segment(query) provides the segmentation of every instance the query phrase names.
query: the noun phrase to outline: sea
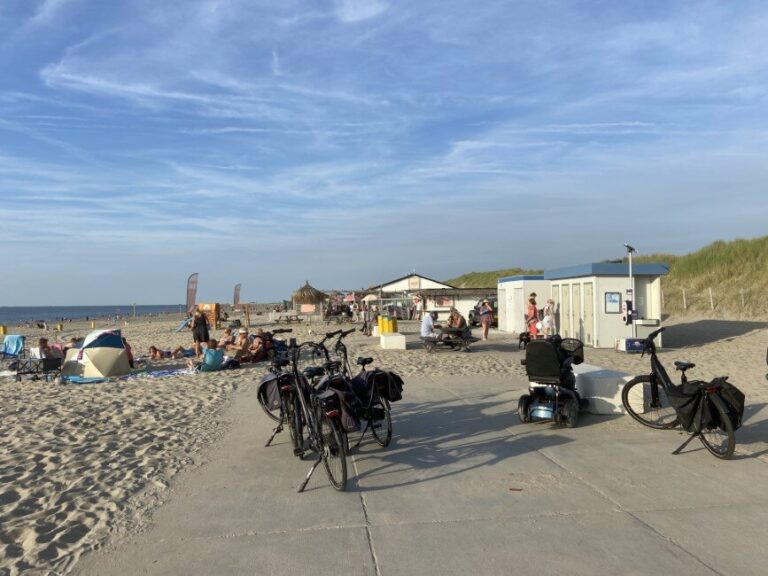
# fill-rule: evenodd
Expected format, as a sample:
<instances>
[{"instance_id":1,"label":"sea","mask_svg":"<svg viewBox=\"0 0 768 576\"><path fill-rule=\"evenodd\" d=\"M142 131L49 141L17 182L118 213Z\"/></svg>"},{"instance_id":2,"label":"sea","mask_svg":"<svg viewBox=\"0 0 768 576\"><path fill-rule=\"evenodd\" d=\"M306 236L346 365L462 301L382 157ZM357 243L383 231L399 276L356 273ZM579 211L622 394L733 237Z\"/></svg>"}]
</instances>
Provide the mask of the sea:
<instances>
[{"instance_id":1,"label":"sea","mask_svg":"<svg viewBox=\"0 0 768 576\"><path fill-rule=\"evenodd\" d=\"M175 304L171 305L136 305L130 304L128 305L37 307L0 307L0 324L12 326L43 321L48 322L102 318L114 318L118 316L124 318L135 316L152 316L168 314L182 314L186 305Z\"/></svg>"}]
</instances>

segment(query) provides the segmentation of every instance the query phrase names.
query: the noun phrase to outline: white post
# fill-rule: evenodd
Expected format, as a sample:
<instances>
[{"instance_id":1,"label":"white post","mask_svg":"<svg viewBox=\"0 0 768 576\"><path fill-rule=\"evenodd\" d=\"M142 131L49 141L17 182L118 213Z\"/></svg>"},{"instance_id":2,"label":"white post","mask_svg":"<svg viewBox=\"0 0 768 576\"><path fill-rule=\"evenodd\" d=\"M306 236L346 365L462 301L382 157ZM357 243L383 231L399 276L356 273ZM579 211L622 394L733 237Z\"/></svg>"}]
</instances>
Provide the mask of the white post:
<instances>
[{"instance_id":1,"label":"white post","mask_svg":"<svg viewBox=\"0 0 768 576\"><path fill-rule=\"evenodd\" d=\"M687 305L686 296L686 292L684 288L682 290L683 301L683 305L684 311L687 311Z\"/></svg>"},{"instance_id":2,"label":"white post","mask_svg":"<svg viewBox=\"0 0 768 576\"><path fill-rule=\"evenodd\" d=\"M711 310L714 311L714 305L712 289L710 286L709 290L709 294Z\"/></svg>"}]
</instances>

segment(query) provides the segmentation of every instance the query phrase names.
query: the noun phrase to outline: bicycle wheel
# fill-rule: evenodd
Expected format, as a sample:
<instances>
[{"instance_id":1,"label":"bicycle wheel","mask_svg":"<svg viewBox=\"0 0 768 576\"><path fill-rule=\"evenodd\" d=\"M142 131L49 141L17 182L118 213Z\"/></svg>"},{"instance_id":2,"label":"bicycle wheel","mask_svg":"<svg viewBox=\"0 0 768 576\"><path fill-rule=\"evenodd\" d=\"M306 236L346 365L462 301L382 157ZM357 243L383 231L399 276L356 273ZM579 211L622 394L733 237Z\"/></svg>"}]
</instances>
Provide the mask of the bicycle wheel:
<instances>
[{"instance_id":1,"label":"bicycle wheel","mask_svg":"<svg viewBox=\"0 0 768 576\"><path fill-rule=\"evenodd\" d=\"M320 447L322 460L330 483L336 490L345 491L347 479L346 453L340 431L335 421L326 415L323 411L319 411L318 416L320 432Z\"/></svg>"},{"instance_id":2,"label":"bicycle wheel","mask_svg":"<svg viewBox=\"0 0 768 576\"><path fill-rule=\"evenodd\" d=\"M643 425L656 429L667 429L674 428L678 422L676 412L670 404L664 389L657 384L648 374L637 377L625 384L622 393L622 404L629 415Z\"/></svg>"},{"instance_id":3,"label":"bicycle wheel","mask_svg":"<svg viewBox=\"0 0 768 576\"><path fill-rule=\"evenodd\" d=\"M710 429L702 430L699 436L701 441L710 453L719 458L726 459L730 459L735 449L735 433L727 410L722 400L719 396L712 394L707 397L717 411L719 416L719 421L718 426Z\"/></svg>"},{"instance_id":4,"label":"bicycle wheel","mask_svg":"<svg viewBox=\"0 0 768 576\"><path fill-rule=\"evenodd\" d=\"M293 394L288 397L288 412L287 417L289 430L294 454L301 459L303 458L303 428L301 410L298 398Z\"/></svg>"},{"instance_id":5,"label":"bicycle wheel","mask_svg":"<svg viewBox=\"0 0 768 576\"><path fill-rule=\"evenodd\" d=\"M388 400L377 395L370 408L372 418L370 422L371 430L375 440L381 447L387 447L391 441L392 435L392 426L390 406Z\"/></svg>"}]
</instances>

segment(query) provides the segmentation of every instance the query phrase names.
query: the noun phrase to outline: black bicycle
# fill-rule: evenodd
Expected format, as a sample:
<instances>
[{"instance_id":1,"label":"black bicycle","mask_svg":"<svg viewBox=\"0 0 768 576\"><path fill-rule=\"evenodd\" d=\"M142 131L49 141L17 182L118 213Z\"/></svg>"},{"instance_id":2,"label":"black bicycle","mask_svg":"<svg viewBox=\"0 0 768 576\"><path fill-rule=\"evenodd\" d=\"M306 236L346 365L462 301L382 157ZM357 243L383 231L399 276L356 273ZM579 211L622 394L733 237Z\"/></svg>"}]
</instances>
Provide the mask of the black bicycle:
<instances>
[{"instance_id":1,"label":"black bicycle","mask_svg":"<svg viewBox=\"0 0 768 576\"><path fill-rule=\"evenodd\" d=\"M300 445L294 449L294 454L302 458L307 451L316 453L317 458L298 490L303 491L317 467L322 462L326 471L329 481L334 488L340 491L345 490L347 481L346 448L338 422L341 412L339 399L332 391L315 389L311 381L319 367L306 366L302 370L301 361L308 354L314 359L314 344L308 343L299 345L292 338L289 347L291 351L293 374L295 381L295 389L293 411L293 417L287 421L292 435L302 440Z\"/></svg>"},{"instance_id":2,"label":"black bicycle","mask_svg":"<svg viewBox=\"0 0 768 576\"><path fill-rule=\"evenodd\" d=\"M627 383L622 390L622 403L628 414L641 424L656 429L671 429L680 426L692 435L672 453L677 454L694 438L699 438L708 451L719 458L726 459L731 457L735 448L735 429L740 423L744 397L736 388L726 381L727 377L717 378L711 382L689 381L685 372L695 367L694 363L675 361L675 368L682 373L679 386L673 383L657 356L654 338L666 328L661 327L643 340L643 355L650 354L651 374L638 376ZM740 395L740 410L738 396L728 405L723 398L725 393L730 397Z\"/></svg>"}]
</instances>

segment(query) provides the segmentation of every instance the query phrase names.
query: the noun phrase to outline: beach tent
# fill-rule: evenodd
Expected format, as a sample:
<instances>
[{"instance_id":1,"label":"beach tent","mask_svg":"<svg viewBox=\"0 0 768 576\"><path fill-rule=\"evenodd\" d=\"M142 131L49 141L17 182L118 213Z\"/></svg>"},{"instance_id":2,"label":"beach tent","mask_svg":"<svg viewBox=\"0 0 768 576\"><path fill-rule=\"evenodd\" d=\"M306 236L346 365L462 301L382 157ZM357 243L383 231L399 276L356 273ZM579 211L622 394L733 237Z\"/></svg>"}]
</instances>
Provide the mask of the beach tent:
<instances>
[{"instance_id":1,"label":"beach tent","mask_svg":"<svg viewBox=\"0 0 768 576\"><path fill-rule=\"evenodd\" d=\"M69 349L62 370L62 377L75 376L83 378L98 378L127 375L131 371L126 350L123 344L120 329L98 330L88 334L79 349Z\"/></svg>"}]
</instances>

